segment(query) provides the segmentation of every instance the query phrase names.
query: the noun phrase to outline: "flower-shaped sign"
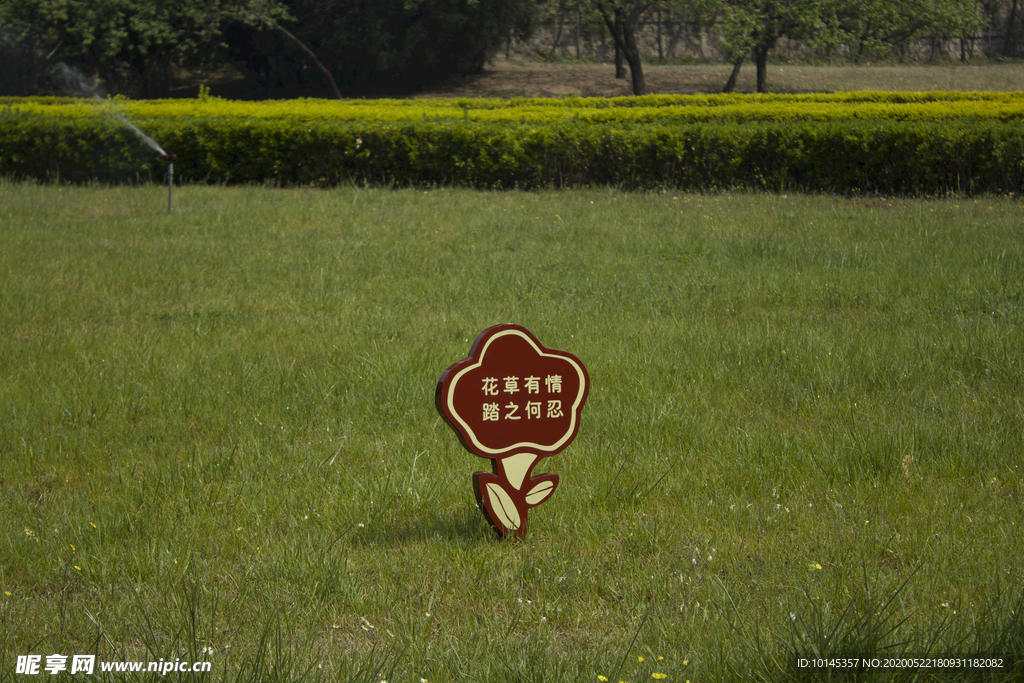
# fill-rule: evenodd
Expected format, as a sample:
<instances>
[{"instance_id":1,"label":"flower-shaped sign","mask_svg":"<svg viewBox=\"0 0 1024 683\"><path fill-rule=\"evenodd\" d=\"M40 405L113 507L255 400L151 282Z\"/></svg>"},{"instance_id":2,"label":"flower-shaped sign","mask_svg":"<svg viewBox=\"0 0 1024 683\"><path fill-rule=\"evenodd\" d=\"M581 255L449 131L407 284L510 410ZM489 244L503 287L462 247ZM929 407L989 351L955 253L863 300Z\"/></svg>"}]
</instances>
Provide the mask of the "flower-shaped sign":
<instances>
[{"instance_id":1,"label":"flower-shaped sign","mask_svg":"<svg viewBox=\"0 0 1024 683\"><path fill-rule=\"evenodd\" d=\"M502 324L484 330L473 343L469 357L450 366L442 375L437 386L435 398L437 409L458 435L463 445L475 454L492 460L492 473L474 472L474 491L479 506L499 534L523 538L526 532L527 510L549 498L559 482L558 475L548 474L531 477L530 473L540 458L556 454L568 446L578 433L581 412L589 392L589 378L583 364L572 354L543 347L532 333L517 324Z\"/></svg>"}]
</instances>

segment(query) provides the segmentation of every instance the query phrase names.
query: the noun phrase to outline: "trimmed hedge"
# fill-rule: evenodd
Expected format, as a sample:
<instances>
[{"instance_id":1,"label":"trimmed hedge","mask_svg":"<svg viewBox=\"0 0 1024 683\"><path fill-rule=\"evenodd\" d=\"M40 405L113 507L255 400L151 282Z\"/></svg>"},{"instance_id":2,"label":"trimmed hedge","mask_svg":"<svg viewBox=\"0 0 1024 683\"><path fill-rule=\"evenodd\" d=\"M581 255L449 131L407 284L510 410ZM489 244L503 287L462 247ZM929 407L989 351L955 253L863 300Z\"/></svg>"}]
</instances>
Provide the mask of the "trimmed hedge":
<instances>
[{"instance_id":1,"label":"trimmed hedge","mask_svg":"<svg viewBox=\"0 0 1024 683\"><path fill-rule=\"evenodd\" d=\"M324 186L352 182L386 185L454 185L481 188L527 188L608 185L636 188L724 189L741 187L783 191L940 195L950 193L1020 193L1024 188L1024 127L1019 120L994 117L929 120L860 118L761 120L690 123L677 120L596 122L572 118L552 123L478 121L465 116L420 120L343 120L320 118L230 116L135 118L164 148L177 154L174 173L180 182L269 183ZM109 116L50 115L11 105L0 107L0 174L16 178L122 182L161 180L165 164L125 126Z\"/></svg>"},{"instance_id":2,"label":"trimmed hedge","mask_svg":"<svg viewBox=\"0 0 1024 683\"><path fill-rule=\"evenodd\" d=\"M216 98L143 101L58 98L0 98L0 106L15 112L66 118L89 118L117 111L142 124L154 119L214 118L287 120L293 122L323 121L410 122L449 120L484 122L550 124L568 122L611 123L683 123L865 119L920 121L974 118L1024 122L1024 93L899 93L859 92L827 95L761 95L651 96L624 98L511 99L329 100L304 99L256 102L231 101Z\"/></svg>"}]
</instances>

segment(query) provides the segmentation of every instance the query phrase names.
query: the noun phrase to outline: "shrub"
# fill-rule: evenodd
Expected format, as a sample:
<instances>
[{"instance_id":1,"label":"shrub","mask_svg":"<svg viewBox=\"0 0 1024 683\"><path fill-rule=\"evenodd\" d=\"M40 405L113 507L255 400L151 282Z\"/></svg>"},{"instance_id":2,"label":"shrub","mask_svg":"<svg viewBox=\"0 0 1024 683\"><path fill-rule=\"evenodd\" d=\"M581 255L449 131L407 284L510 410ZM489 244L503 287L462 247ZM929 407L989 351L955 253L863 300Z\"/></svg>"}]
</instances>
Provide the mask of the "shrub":
<instances>
[{"instance_id":1,"label":"shrub","mask_svg":"<svg viewBox=\"0 0 1024 683\"><path fill-rule=\"evenodd\" d=\"M482 188L529 188L603 184L634 188L719 189L741 187L764 189L897 194L1018 193L1024 188L1024 130L1019 122L1022 97L962 97L959 118L895 109L897 96L857 115L846 98L636 98L659 106L609 107L607 101L522 101L519 106L488 100L472 111L466 101L412 101L239 103L220 100L117 104L178 158L174 169L181 182L270 182L288 185L328 185L350 182L408 185L455 185ZM6 100L0 112L0 174L21 178L125 182L162 175L162 162L102 105L65 100ZM707 110L695 102L722 99L724 109L749 111L700 119L677 110ZM578 111L581 116L554 115L560 111ZM931 107L936 95L919 101ZM498 111L502 117L477 116Z\"/></svg>"}]
</instances>

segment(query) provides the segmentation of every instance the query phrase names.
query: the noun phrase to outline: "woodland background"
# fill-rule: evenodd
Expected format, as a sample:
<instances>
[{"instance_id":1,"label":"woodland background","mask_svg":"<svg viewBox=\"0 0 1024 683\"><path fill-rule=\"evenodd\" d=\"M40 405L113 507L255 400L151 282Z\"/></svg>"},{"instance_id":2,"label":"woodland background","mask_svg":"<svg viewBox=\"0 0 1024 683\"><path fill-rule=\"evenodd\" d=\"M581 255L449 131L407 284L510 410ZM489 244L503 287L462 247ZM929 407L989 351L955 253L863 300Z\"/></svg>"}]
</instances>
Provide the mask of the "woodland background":
<instances>
[{"instance_id":1,"label":"woodland background","mask_svg":"<svg viewBox=\"0 0 1024 683\"><path fill-rule=\"evenodd\" d=\"M231 84L231 96L250 99L293 97L405 96L481 71L493 58L615 64L616 77L629 79L633 94L648 93L642 66L653 63L719 63L734 67L721 89L732 90L741 64L748 59L756 65L757 91L766 91L768 63L988 62L1020 59L1024 54L1024 11L1019 0L529 0L384 0L372 3L344 0L183 0L173 3L145 0L0 0L0 95L79 94L84 88L94 93L145 98L194 95L199 85Z\"/></svg>"}]
</instances>

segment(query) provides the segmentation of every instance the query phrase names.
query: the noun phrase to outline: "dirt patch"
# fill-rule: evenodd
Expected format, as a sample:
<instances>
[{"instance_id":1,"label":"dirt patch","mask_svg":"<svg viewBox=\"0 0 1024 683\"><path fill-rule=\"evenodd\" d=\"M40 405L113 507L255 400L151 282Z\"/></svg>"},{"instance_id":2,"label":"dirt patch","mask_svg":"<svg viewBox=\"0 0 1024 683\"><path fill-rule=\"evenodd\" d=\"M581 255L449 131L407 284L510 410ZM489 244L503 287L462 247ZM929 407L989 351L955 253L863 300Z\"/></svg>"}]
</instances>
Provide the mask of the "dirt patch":
<instances>
[{"instance_id":1,"label":"dirt patch","mask_svg":"<svg viewBox=\"0 0 1024 683\"><path fill-rule=\"evenodd\" d=\"M416 97L496 97L500 98L523 97L612 97L633 95L630 78L615 79L613 64L559 64L496 62L487 67L483 74L454 80L440 87L421 93ZM697 66L652 66L644 66L645 81L650 94L688 94L721 92L731 68L717 65Z\"/></svg>"},{"instance_id":2,"label":"dirt patch","mask_svg":"<svg viewBox=\"0 0 1024 683\"><path fill-rule=\"evenodd\" d=\"M482 74L455 78L412 96L418 98L459 97L480 98L553 97L615 97L632 95L631 79L615 79L613 64L560 64L496 61L486 67ZM731 67L714 65L700 66L664 66L653 65L643 67L648 91L652 94L687 94L720 92L728 77ZM211 94L229 99L261 99L252 90L251 85L239 76L229 77L202 77L187 74L179 76L181 84L172 95L176 97L195 97L199 85L210 86ZM738 93L748 86L753 91L754 84L752 71L749 84L741 79ZM330 97L326 93L311 94L307 96Z\"/></svg>"}]
</instances>

